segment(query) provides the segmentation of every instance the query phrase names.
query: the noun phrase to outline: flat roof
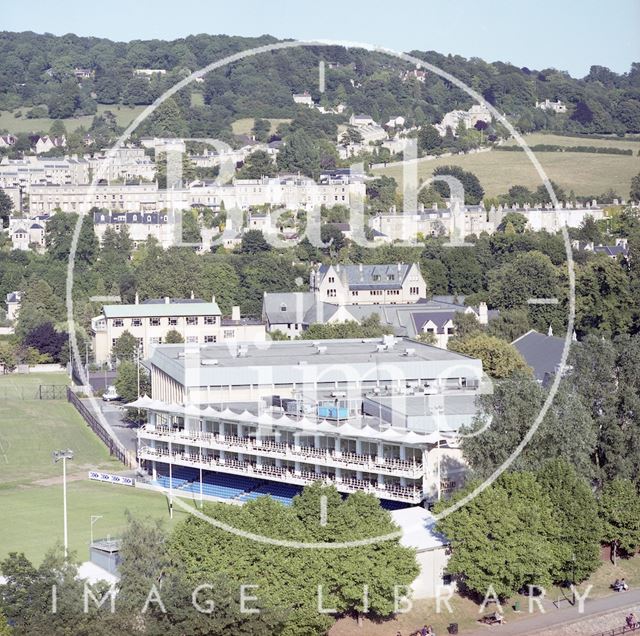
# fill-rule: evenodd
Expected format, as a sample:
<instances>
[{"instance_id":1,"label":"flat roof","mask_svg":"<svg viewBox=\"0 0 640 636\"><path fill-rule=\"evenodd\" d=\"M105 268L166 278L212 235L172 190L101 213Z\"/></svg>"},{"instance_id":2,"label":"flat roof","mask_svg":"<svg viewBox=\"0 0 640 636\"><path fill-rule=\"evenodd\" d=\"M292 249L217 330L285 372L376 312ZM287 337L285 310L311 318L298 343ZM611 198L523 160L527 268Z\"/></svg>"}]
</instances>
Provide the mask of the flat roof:
<instances>
[{"instance_id":1,"label":"flat roof","mask_svg":"<svg viewBox=\"0 0 640 636\"><path fill-rule=\"evenodd\" d=\"M420 507L409 507L391 511L390 513L393 520L401 529L402 535L399 542L402 546L416 549L419 552L428 551L443 548L449 544L448 540L442 535L435 531L435 520L433 514L424 508Z\"/></svg>"},{"instance_id":2,"label":"flat roof","mask_svg":"<svg viewBox=\"0 0 640 636\"><path fill-rule=\"evenodd\" d=\"M449 368L455 371L454 377L469 375L470 366L478 369L474 376L481 374L482 362L464 355L407 339L385 337L385 342L394 344L383 350L383 338L353 339L282 341L271 341L256 343L223 343L204 345L167 344L154 347L148 362L188 387L207 386L281 384L364 380L388 382L393 379L446 377Z\"/></svg>"}]
</instances>

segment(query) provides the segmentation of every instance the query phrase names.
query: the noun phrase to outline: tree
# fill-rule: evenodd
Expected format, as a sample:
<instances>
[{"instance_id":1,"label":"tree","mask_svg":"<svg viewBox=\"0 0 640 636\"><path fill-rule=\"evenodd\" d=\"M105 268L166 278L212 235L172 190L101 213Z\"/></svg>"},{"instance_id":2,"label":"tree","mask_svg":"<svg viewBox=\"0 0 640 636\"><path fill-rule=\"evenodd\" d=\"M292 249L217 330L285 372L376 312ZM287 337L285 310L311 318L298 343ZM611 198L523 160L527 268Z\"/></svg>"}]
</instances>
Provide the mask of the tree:
<instances>
[{"instance_id":1,"label":"tree","mask_svg":"<svg viewBox=\"0 0 640 636\"><path fill-rule=\"evenodd\" d=\"M166 333L164 341L167 344L177 344L184 343L184 338L177 330L173 329Z\"/></svg>"},{"instance_id":2,"label":"tree","mask_svg":"<svg viewBox=\"0 0 640 636\"><path fill-rule=\"evenodd\" d=\"M4 190L0 188L0 227L8 228L9 222L9 218L11 214L13 207L13 202L11 198L6 194Z\"/></svg>"},{"instance_id":3,"label":"tree","mask_svg":"<svg viewBox=\"0 0 640 636\"><path fill-rule=\"evenodd\" d=\"M482 360L484 371L492 377L497 378L505 378L517 372L530 372L529 368L519 352L511 345L503 340L481 333L462 339L451 339L448 344L448 349Z\"/></svg>"},{"instance_id":4,"label":"tree","mask_svg":"<svg viewBox=\"0 0 640 636\"><path fill-rule=\"evenodd\" d=\"M252 128L252 132L254 136L257 141L265 142L268 140L271 128L271 124L269 120L263 119L256 119Z\"/></svg>"},{"instance_id":5,"label":"tree","mask_svg":"<svg viewBox=\"0 0 640 636\"><path fill-rule=\"evenodd\" d=\"M508 262L489 272L488 292L491 306L502 308L511 308L527 305L527 301L531 298L549 298L558 296L558 275L556 269L551 260L547 255L537 251L516 254L512 262Z\"/></svg>"},{"instance_id":6,"label":"tree","mask_svg":"<svg viewBox=\"0 0 640 636\"><path fill-rule=\"evenodd\" d=\"M442 146L442 138L434 126L426 124L420 129L418 136L418 141L420 149L429 154Z\"/></svg>"},{"instance_id":7,"label":"tree","mask_svg":"<svg viewBox=\"0 0 640 636\"><path fill-rule=\"evenodd\" d=\"M480 396L479 411L467 433L474 432L473 436L463 437L462 444L464 457L479 477L486 478L507 460L533 425L546 397L545 391L530 375L517 374L494 384L492 393ZM595 473L592 458L598 443L597 426L579 393L568 382L562 382L549 410L537 430L531 442L527 444L512 465L517 470L539 470L549 458L561 456L571 463L583 478L592 479Z\"/></svg>"},{"instance_id":8,"label":"tree","mask_svg":"<svg viewBox=\"0 0 640 636\"><path fill-rule=\"evenodd\" d=\"M353 145L361 144L363 140L362 134L356 128L352 127L348 127L342 134L340 138L340 142L342 146L347 147Z\"/></svg>"},{"instance_id":9,"label":"tree","mask_svg":"<svg viewBox=\"0 0 640 636\"><path fill-rule=\"evenodd\" d=\"M0 609L0 636L11 636L12 632L11 628L3 612Z\"/></svg>"},{"instance_id":10,"label":"tree","mask_svg":"<svg viewBox=\"0 0 640 636\"><path fill-rule=\"evenodd\" d=\"M307 330L303 332L300 338L305 340L326 339L369 338L377 338L383 335L392 333L392 328L387 325L381 324L379 315L376 313L370 315L360 323L353 321L349 321L323 324L317 323L311 324Z\"/></svg>"},{"instance_id":11,"label":"tree","mask_svg":"<svg viewBox=\"0 0 640 636\"><path fill-rule=\"evenodd\" d=\"M21 341L38 326L48 322L55 324L63 320L65 313L64 304L58 295L54 293L51 287L45 280L33 278L27 284L24 292L16 326L16 334Z\"/></svg>"},{"instance_id":12,"label":"tree","mask_svg":"<svg viewBox=\"0 0 640 636\"><path fill-rule=\"evenodd\" d=\"M564 547L563 560L558 569L552 574L556 582L569 581L576 583L587 579L600 565L600 542L602 535L602 525L600 520L598 503L587 481L578 474L573 466L564 457L547 461L537 475L537 481L550 499L553 507L553 515L559 530L557 541Z\"/></svg>"},{"instance_id":13,"label":"tree","mask_svg":"<svg viewBox=\"0 0 640 636\"><path fill-rule=\"evenodd\" d=\"M587 263L585 267L580 269L576 277L576 330L579 335L584 335L590 331L615 335L627 332L631 324L633 301L631 296L628 277L619 263L603 255L598 255Z\"/></svg>"},{"instance_id":14,"label":"tree","mask_svg":"<svg viewBox=\"0 0 640 636\"><path fill-rule=\"evenodd\" d=\"M116 340L112 349L112 357L119 362L131 362L135 359L138 346L138 340L129 330L125 330Z\"/></svg>"},{"instance_id":15,"label":"tree","mask_svg":"<svg viewBox=\"0 0 640 636\"><path fill-rule=\"evenodd\" d=\"M503 218L497 228L498 231L503 232L507 232L507 228L511 228L511 233L523 234L526 229L528 222L527 218L523 214L516 212L508 212Z\"/></svg>"},{"instance_id":16,"label":"tree","mask_svg":"<svg viewBox=\"0 0 640 636\"><path fill-rule=\"evenodd\" d=\"M603 523L603 541L612 544L612 556L614 563L619 552L624 556L633 556L640 545L640 499L633 483L624 479L615 479L604 486L600 500L600 512Z\"/></svg>"},{"instance_id":17,"label":"tree","mask_svg":"<svg viewBox=\"0 0 640 636\"><path fill-rule=\"evenodd\" d=\"M4 371L12 371L17 365L17 358L16 354L15 349L9 342L0 342L0 366L4 367Z\"/></svg>"},{"instance_id":18,"label":"tree","mask_svg":"<svg viewBox=\"0 0 640 636\"><path fill-rule=\"evenodd\" d=\"M554 541L559 531L551 501L531 472L504 473L490 486L462 507L439 521L435 528L451 541L452 553L446 569L457 577L460 586L483 598L491 585L499 598L507 598L528 584L544 586L550 584L561 563L561 548ZM449 501L436 504L436 513L444 509L472 490L474 483Z\"/></svg>"},{"instance_id":19,"label":"tree","mask_svg":"<svg viewBox=\"0 0 640 636\"><path fill-rule=\"evenodd\" d=\"M320 170L320 156L317 143L315 143L313 138L303 129L299 129L285 137L283 146L280 151L277 158L277 165L282 171L291 172L295 172L299 171L308 176L316 178L319 174Z\"/></svg>"},{"instance_id":20,"label":"tree","mask_svg":"<svg viewBox=\"0 0 640 636\"><path fill-rule=\"evenodd\" d=\"M125 361L118 366L117 375L115 383L116 389L118 394L122 399L126 403L135 401L139 395L151 395L151 385L148 373L144 367L140 367L139 371L140 383L140 390L138 395L138 366L135 362Z\"/></svg>"},{"instance_id":21,"label":"tree","mask_svg":"<svg viewBox=\"0 0 640 636\"><path fill-rule=\"evenodd\" d=\"M394 611L393 594L395 585L409 584L418 573L413 550L400 546L397 540L380 542L346 549L303 550L260 543L216 528L192 515L178 525L170 544L171 560L183 564L189 580L199 582L214 571L234 581L249 581L258 586L260 598L267 606L280 608L286 616L285 634L302 634L310 636L325 634L333 621L325 614L318 613L318 584L323 586L325 607L330 604L342 613L363 612L362 597L363 584L369 585L369 612L375 616L388 616ZM334 488L317 483L304 489L302 494L295 498L292 506L284 506L265 495L241 507L213 504L204 506L207 513L233 527L287 540L310 542L341 542L374 537L397 530L390 517L374 496L362 493L350 495L344 500ZM318 524L318 512L322 497L326 497L327 525Z\"/></svg>"},{"instance_id":22,"label":"tree","mask_svg":"<svg viewBox=\"0 0 640 636\"><path fill-rule=\"evenodd\" d=\"M471 336L477 335L481 333L485 330L485 326L480 323L474 313L470 312L462 312L458 311L453 315L454 333L454 337L463 340Z\"/></svg>"},{"instance_id":23,"label":"tree","mask_svg":"<svg viewBox=\"0 0 640 636\"><path fill-rule=\"evenodd\" d=\"M61 358L67 344L68 334L64 332L57 332L51 322L46 322L37 326L26 334L22 344L26 347L31 347L37 350L43 355L49 357L51 362L67 362Z\"/></svg>"},{"instance_id":24,"label":"tree","mask_svg":"<svg viewBox=\"0 0 640 636\"><path fill-rule=\"evenodd\" d=\"M259 179L263 177L271 177L276 175L276 166L268 153L262 150L258 150L250 154L246 159L243 166L238 172L238 178L247 179Z\"/></svg>"},{"instance_id":25,"label":"tree","mask_svg":"<svg viewBox=\"0 0 640 636\"><path fill-rule=\"evenodd\" d=\"M477 205L481 202L484 195L484 191L477 176L470 171L466 171L458 166L450 165L446 166L440 166L433 170L433 176L446 176L456 179L462 184L464 195L464 202L468 205ZM433 185L434 189L439 192L441 196L448 198L451 196L448 183L442 180L434 180Z\"/></svg>"},{"instance_id":26,"label":"tree","mask_svg":"<svg viewBox=\"0 0 640 636\"><path fill-rule=\"evenodd\" d=\"M323 244L325 244L331 253L335 254L341 250L346 244L346 240L342 231L338 225L331 223L326 223L321 226L321 240Z\"/></svg>"},{"instance_id":27,"label":"tree","mask_svg":"<svg viewBox=\"0 0 640 636\"><path fill-rule=\"evenodd\" d=\"M500 314L489 322L487 329L488 334L505 340L510 343L520 336L526 333L530 329L529 316L525 309L515 308L500 311Z\"/></svg>"},{"instance_id":28,"label":"tree","mask_svg":"<svg viewBox=\"0 0 640 636\"><path fill-rule=\"evenodd\" d=\"M631 181L630 192L629 196L631 201L640 202L640 173L633 177Z\"/></svg>"},{"instance_id":29,"label":"tree","mask_svg":"<svg viewBox=\"0 0 640 636\"><path fill-rule=\"evenodd\" d=\"M256 254L262 252L267 252L271 250L271 245L266 240L261 230L249 230L243 233L239 250L241 253L248 254Z\"/></svg>"}]
</instances>

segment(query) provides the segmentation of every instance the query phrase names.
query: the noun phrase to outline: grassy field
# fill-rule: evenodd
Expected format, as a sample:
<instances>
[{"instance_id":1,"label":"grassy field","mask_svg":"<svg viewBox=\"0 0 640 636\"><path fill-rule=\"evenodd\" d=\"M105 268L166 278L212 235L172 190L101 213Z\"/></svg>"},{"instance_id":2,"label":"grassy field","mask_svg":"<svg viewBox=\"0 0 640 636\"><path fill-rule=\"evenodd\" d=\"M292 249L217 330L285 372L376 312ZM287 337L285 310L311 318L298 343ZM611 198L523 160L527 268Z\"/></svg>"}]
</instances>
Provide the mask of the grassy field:
<instances>
[{"instance_id":1,"label":"grassy field","mask_svg":"<svg viewBox=\"0 0 640 636\"><path fill-rule=\"evenodd\" d=\"M237 135L250 134L254 124L255 118L244 118L236 120L232 124L232 132ZM274 134L280 123L287 123L291 121L291 119L286 119L270 118L269 120L271 124L270 134Z\"/></svg>"},{"instance_id":2,"label":"grassy field","mask_svg":"<svg viewBox=\"0 0 640 636\"><path fill-rule=\"evenodd\" d=\"M576 195L597 195L611 189L627 198L632 177L640 172L640 157L579 153L545 153L537 152L535 154L547 175L567 191L573 190ZM484 188L486 196L491 197L507 192L510 186L517 184L535 189L543 182L524 152L511 152L491 151L488 152L428 160L419 160L418 165L418 176L422 179L430 177L435 168L442 165L457 165L476 174ZM401 187L403 174L403 165L396 164L374 170L374 174L384 174L395 177ZM591 145L591 142L564 137L568 145ZM537 136L545 137L545 141L527 140L531 143L560 143L556 140L551 142L552 136ZM614 143L606 141L604 145ZM593 145L599 140L594 140Z\"/></svg>"},{"instance_id":3,"label":"grassy field","mask_svg":"<svg viewBox=\"0 0 640 636\"><path fill-rule=\"evenodd\" d=\"M43 118L27 119L24 115L18 119L14 115L14 111L0 111L0 130L6 130L10 133L14 134L25 133L48 132L54 120L49 118ZM98 105L98 115L108 110L115 114L118 125L125 127L132 122L137 115L144 110L145 106L136 106L132 107L115 105ZM66 129L70 132L81 126L89 128L93 120L93 116L84 116L64 119L60 120L65 124ZM29 109L23 108L19 109L23 114Z\"/></svg>"},{"instance_id":4,"label":"grassy field","mask_svg":"<svg viewBox=\"0 0 640 636\"><path fill-rule=\"evenodd\" d=\"M120 469L122 465L110 458L106 448L87 426L75 409L64 400L43 400L31 399L40 384L67 384L68 380L65 374L47 374L0 376L0 394L3 398L0 402L0 491L7 490L39 480L57 477L61 474L61 467L53 463L51 453L54 449L70 448L74 450L74 460L68 464L69 473L86 472L89 468Z\"/></svg>"},{"instance_id":5,"label":"grassy field","mask_svg":"<svg viewBox=\"0 0 640 636\"><path fill-rule=\"evenodd\" d=\"M77 553L78 558L83 561L88 559L88 548L90 541L90 516L95 515L103 516L94 524L94 538L117 537L125 527L127 511L140 518L162 518L169 526L185 518L186 513L175 505L173 522L169 517L166 497L161 494L130 487L82 480L68 483L68 514L69 548ZM24 552L28 558L38 563L48 550L63 539L62 485L47 486L25 486L8 490L0 490L0 507L3 511L2 538L0 545L0 560L12 551Z\"/></svg>"},{"instance_id":6,"label":"grassy field","mask_svg":"<svg viewBox=\"0 0 640 636\"><path fill-rule=\"evenodd\" d=\"M640 149L640 138L626 138L612 137L609 139L594 139L579 137L564 136L555 134L533 133L534 134L524 135L524 139L529 146L533 146L539 144L552 144L564 146L582 146L609 147L633 150L635 155ZM516 141L512 139L505 145L517 145Z\"/></svg>"},{"instance_id":7,"label":"grassy field","mask_svg":"<svg viewBox=\"0 0 640 636\"><path fill-rule=\"evenodd\" d=\"M89 541L89 521L91 515L102 515L95 527L95 537L116 536L126 524L125 514L127 510L137 515L157 518L168 517L165 497L156 493L123 486L88 481L87 470L97 468L114 472L123 470L123 465L112 459L103 443L94 435L74 408L64 400L32 400L40 384L69 384L66 374L41 373L24 375L13 374L0 376L0 452L0 507L2 511L0 559L12 551L24 551L28 557L38 562L49 548L62 538L62 465L53 463L51 452L56 449L72 448L75 458L67 464L69 480L68 488L69 532L70 548L77 551L82 560L86 560ZM185 515L177 508L174 515L174 522Z\"/></svg>"}]
</instances>

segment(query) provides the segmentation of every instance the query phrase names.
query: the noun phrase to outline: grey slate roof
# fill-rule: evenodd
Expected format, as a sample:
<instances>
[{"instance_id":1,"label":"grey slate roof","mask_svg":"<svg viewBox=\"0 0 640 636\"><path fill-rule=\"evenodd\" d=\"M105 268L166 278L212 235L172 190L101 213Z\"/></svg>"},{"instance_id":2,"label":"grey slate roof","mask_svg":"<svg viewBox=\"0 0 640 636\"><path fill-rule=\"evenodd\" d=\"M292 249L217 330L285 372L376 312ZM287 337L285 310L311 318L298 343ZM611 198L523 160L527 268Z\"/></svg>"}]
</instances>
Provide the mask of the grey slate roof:
<instances>
[{"instance_id":1,"label":"grey slate roof","mask_svg":"<svg viewBox=\"0 0 640 636\"><path fill-rule=\"evenodd\" d=\"M512 343L522 356L528 365L533 369L535 378L542 383L548 382L551 377L555 375L562 356L565 340L561 338L542 334L534 330L531 330L515 340Z\"/></svg>"},{"instance_id":2,"label":"grey slate roof","mask_svg":"<svg viewBox=\"0 0 640 636\"><path fill-rule=\"evenodd\" d=\"M403 281L407 275L412 264L400 263L402 264L348 265L341 265L333 267L339 276L346 277L349 288L353 290L359 290L383 288L390 289L401 289ZM318 271L322 280L330 268L329 265L321 265Z\"/></svg>"}]
</instances>

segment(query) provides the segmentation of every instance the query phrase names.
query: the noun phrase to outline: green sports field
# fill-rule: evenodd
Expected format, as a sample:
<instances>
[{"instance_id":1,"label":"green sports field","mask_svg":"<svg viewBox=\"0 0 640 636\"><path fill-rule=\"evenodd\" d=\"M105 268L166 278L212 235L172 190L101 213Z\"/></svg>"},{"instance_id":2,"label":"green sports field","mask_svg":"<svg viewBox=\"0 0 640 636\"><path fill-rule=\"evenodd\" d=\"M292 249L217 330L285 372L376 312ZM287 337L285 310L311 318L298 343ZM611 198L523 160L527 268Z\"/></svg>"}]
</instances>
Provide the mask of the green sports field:
<instances>
[{"instance_id":1,"label":"green sports field","mask_svg":"<svg viewBox=\"0 0 640 636\"><path fill-rule=\"evenodd\" d=\"M53 462L51 454L54 449L72 448L75 458L68 463L69 544L81 560L86 560L88 553L90 516L101 515L94 527L95 537L117 536L126 523L125 511L144 517L165 518L169 521L165 497L159 494L124 486L88 481L88 470L98 468L113 472L121 471L124 467L110 457L104 444L96 437L73 407L64 400L34 400L39 385L68 384L66 374L0 375L0 501L0 534L0 559L12 551L24 552L31 560L40 561L48 549L63 538L62 513L62 466ZM185 514L175 509L174 520L180 519Z\"/></svg>"}]
</instances>

